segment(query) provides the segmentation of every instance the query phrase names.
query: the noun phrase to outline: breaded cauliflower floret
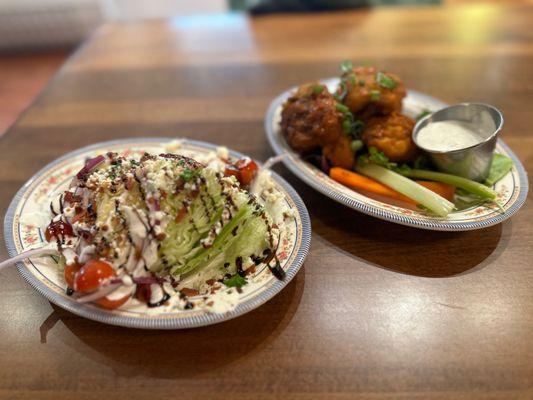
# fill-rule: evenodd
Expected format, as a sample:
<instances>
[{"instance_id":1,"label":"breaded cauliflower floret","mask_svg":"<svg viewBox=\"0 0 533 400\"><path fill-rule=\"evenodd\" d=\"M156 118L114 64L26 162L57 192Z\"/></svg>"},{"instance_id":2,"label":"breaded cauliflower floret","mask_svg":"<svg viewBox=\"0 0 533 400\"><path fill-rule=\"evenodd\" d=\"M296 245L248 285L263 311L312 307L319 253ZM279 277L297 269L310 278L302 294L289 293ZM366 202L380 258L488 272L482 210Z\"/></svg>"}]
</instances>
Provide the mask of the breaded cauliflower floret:
<instances>
[{"instance_id":1,"label":"breaded cauliflower floret","mask_svg":"<svg viewBox=\"0 0 533 400\"><path fill-rule=\"evenodd\" d=\"M385 154L392 162L406 162L413 161L417 155L417 149L412 139L412 131L414 127L415 121L407 116L395 113L386 116L374 117L368 120L365 127L362 138L365 143L368 147L374 147Z\"/></svg>"}]
</instances>

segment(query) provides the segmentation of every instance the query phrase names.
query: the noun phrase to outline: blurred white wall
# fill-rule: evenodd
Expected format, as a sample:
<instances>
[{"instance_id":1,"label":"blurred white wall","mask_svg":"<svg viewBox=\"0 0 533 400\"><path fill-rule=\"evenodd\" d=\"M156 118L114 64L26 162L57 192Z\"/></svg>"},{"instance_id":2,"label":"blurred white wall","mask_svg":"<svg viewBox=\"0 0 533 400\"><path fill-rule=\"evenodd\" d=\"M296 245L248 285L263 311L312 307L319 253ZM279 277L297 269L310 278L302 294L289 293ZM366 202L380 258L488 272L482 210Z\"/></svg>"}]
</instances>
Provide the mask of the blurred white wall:
<instances>
[{"instance_id":1,"label":"blurred white wall","mask_svg":"<svg viewBox=\"0 0 533 400\"><path fill-rule=\"evenodd\" d=\"M82 40L96 27L107 20L129 21L156 18L165 18L180 15L215 13L225 12L229 9L226 0L0 0L0 50L20 50L64 47L74 45Z\"/></svg>"},{"instance_id":2,"label":"blurred white wall","mask_svg":"<svg viewBox=\"0 0 533 400\"><path fill-rule=\"evenodd\" d=\"M108 0L103 2L107 18L119 20L135 20L151 18L161 18L170 17L178 15L217 13L228 11L228 6L226 0Z\"/></svg>"}]
</instances>

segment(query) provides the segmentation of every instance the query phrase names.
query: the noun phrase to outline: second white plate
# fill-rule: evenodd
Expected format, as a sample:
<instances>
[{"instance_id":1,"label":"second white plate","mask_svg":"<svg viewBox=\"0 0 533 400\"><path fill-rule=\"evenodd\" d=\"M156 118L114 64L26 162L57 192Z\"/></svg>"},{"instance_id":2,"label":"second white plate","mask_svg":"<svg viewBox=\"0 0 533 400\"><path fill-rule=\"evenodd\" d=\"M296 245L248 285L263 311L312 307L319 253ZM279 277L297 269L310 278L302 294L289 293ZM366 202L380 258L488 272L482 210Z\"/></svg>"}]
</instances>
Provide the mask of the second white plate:
<instances>
[{"instance_id":1,"label":"second white plate","mask_svg":"<svg viewBox=\"0 0 533 400\"><path fill-rule=\"evenodd\" d=\"M296 88L291 88L274 99L269 106L265 119L265 130L269 141L276 154L289 154L283 161L286 166L302 180L323 194L349 207L384 220L409 226L425 229L445 231L461 231L479 229L497 224L511 217L523 204L527 196L528 188L527 176L523 166L516 156L502 140L498 141L496 151L509 157L513 160L514 166L510 172L493 187L498 193L498 199L504 210L494 207L480 206L461 211L454 212L445 218L440 218L420 210L411 209L384 202L366 196L340 184L330 178L319 169L304 160L290 148L280 131L280 122L282 105L291 95ZM430 96L413 91L409 91L403 103L403 112L407 115L414 118L425 110L436 111L448 105ZM332 91L338 86L339 78L329 78L321 81Z\"/></svg>"}]
</instances>

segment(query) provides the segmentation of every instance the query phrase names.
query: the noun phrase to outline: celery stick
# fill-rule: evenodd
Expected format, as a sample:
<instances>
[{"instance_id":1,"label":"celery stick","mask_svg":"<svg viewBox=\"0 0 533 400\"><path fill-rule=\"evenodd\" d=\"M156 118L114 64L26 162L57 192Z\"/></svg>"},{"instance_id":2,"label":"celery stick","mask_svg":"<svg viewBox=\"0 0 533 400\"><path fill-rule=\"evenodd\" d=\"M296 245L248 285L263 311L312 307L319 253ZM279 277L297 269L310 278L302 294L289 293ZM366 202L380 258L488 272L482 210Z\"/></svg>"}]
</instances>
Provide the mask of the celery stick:
<instances>
[{"instance_id":1,"label":"celery stick","mask_svg":"<svg viewBox=\"0 0 533 400\"><path fill-rule=\"evenodd\" d=\"M426 170L411 169L401 173L406 177L416 179L423 179L441 182L460 188L468 192L483 198L485 199L494 200L496 199L497 193L492 189L480 183L468 179L453 175L444 173Z\"/></svg>"},{"instance_id":2,"label":"celery stick","mask_svg":"<svg viewBox=\"0 0 533 400\"><path fill-rule=\"evenodd\" d=\"M359 163L356 167L357 172L370 177L388 186L402 194L412 199L436 214L443 217L447 216L454 208L454 204L428 189L409 179L397 173L376 164L369 164Z\"/></svg>"}]
</instances>

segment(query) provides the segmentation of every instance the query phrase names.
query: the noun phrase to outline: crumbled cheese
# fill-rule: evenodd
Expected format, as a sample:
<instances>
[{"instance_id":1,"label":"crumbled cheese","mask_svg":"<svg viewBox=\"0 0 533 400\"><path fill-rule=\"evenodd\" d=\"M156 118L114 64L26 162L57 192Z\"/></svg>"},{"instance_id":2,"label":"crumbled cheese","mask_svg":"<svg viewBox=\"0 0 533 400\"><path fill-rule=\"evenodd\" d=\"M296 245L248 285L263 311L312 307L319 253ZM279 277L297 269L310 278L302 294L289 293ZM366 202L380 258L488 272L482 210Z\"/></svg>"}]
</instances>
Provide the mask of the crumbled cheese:
<instances>
[{"instance_id":1,"label":"crumbled cheese","mask_svg":"<svg viewBox=\"0 0 533 400\"><path fill-rule=\"evenodd\" d=\"M130 275L125 274L122 278L122 281L124 285L129 286L133 286L134 284L134 283Z\"/></svg>"},{"instance_id":2,"label":"crumbled cheese","mask_svg":"<svg viewBox=\"0 0 533 400\"><path fill-rule=\"evenodd\" d=\"M229 158L229 152L227 147L223 146L220 146L216 148L216 153L218 157L224 160L228 160Z\"/></svg>"},{"instance_id":3,"label":"crumbled cheese","mask_svg":"<svg viewBox=\"0 0 533 400\"><path fill-rule=\"evenodd\" d=\"M220 290L209 296L205 302L205 310L212 313L225 313L233 310L239 301L240 295L238 291L234 288L231 288L227 290Z\"/></svg>"},{"instance_id":4,"label":"crumbled cheese","mask_svg":"<svg viewBox=\"0 0 533 400\"><path fill-rule=\"evenodd\" d=\"M183 144L183 140L179 139L175 140L174 140L165 145L165 151L169 152L170 153L174 153L181 148Z\"/></svg>"}]
</instances>

